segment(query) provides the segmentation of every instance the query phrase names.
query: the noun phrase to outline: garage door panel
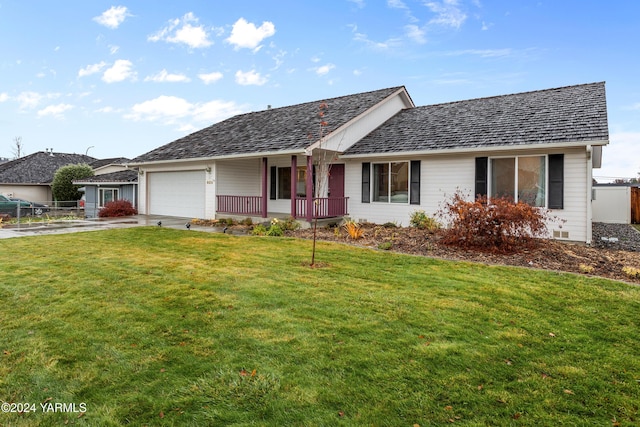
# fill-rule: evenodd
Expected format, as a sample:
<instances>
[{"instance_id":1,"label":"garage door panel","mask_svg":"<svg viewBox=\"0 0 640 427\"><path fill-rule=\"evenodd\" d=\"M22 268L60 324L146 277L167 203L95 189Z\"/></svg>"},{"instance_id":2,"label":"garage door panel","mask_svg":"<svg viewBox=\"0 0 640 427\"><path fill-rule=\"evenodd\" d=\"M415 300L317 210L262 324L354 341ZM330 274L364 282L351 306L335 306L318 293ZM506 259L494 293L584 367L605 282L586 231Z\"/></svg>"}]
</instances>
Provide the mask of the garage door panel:
<instances>
[{"instance_id":1,"label":"garage door panel","mask_svg":"<svg viewBox=\"0 0 640 427\"><path fill-rule=\"evenodd\" d=\"M205 210L205 171L181 171L179 172L153 172L148 174L149 214L162 215L192 218L204 218Z\"/></svg>"}]
</instances>

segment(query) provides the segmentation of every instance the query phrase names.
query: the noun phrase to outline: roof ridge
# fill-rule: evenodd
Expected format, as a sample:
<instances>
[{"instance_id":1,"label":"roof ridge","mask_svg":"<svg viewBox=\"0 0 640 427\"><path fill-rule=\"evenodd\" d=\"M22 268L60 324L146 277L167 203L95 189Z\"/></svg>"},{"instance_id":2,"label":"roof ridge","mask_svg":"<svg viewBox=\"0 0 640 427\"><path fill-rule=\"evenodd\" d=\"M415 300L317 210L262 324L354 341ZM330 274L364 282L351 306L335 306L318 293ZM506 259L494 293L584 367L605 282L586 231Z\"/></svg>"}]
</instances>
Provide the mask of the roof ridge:
<instances>
[{"instance_id":1,"label":"roof ridge","mask_svg":"<svg viewBox=\"0 0 640 427\"><path fill-rule=\"evenodd\" d=\"M349 97L365 95L383 91L406 89L404 85L399 86L393 86L385 88L354 93L347 95L336 96L331 98L323 98L310 101L302 102L294 104L277 107L269 108L262 110L252 111L244 113L238 114L229 118L234 118L247 115L264 112L273 111L298 107L319 102L328 102L341 99L349 98Z\"/></svg>"},{"instance_id":2,"label":"roof ridge","mask_svg":"<svg viewBox=\"0 0 640 427\"><path fill-rule=\"evenodd\" d=\"M461 103L467 103L473 101L487 100L524 95L554 91L571 88L577 88L582 86L586 86L603 85L607 82L601 81L599 82L585 83L573 85L569 85L552 88L533 90L514 93L473 98L461 100L444 102L440 103L417 106L416 109L428 108L429 107L450 105Z\"/></svg>"}]
</instances>

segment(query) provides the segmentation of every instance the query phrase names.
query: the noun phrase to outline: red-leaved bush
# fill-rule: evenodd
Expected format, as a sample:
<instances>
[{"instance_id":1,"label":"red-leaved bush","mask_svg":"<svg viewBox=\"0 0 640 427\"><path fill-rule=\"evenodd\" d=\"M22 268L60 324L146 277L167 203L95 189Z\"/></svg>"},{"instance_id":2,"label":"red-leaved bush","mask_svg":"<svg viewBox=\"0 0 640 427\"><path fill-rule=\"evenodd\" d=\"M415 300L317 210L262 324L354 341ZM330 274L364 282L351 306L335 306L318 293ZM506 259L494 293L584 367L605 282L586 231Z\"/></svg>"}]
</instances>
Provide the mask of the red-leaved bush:
<instances>
[{"instance_id":1,"label":"red-leaved bush","mask_svg":"<svg viewBox=\"0 0 640 427\"><path fill-rule=\"evenodd\" d=\"M492 198L488 201L486 197L479 197L473 201L466 200L460 192L456 192L450 200L446 200L437 215L449 226L443 232L443 243L449 244L465 248L473 248L503 253L512 252L535 246L538 238L546 236L547 230L546 222L549 218L548 210L542 208L534 207L522 202L515 203L509 198Z\"/></svg>"},{"instance_id":2,"label":"red-leaved bush","mask_svg":"<svg viewBox=\"0 0 640 427\"><path fill-rule=\"evenodd\" d=\"M107 217L118 217L134 215L138 213L129 200L117 200L115 201L107 202L104 206L99 212L98 216L102 218Z\"/></svg>"}]
</instances>

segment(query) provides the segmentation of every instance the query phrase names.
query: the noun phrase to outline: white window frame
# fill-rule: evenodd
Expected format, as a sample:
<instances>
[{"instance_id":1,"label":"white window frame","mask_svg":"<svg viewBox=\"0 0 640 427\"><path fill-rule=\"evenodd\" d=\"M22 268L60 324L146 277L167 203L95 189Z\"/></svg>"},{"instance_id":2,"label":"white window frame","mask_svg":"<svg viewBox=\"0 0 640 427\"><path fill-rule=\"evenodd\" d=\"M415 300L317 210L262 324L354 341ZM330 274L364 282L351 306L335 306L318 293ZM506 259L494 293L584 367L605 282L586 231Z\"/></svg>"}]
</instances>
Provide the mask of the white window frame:
<instances>
[{"instance_id":1,"label":"white window frame","mask_svg":"<svg viewBox=\"0 0 640 427\"><path fill-rule=\"evenodd\" d=\"M515 159L514 170L514 186L513 190L514 198L514 202L518 203L518 181L519 159L522 158L530 158L534 157L538 158L543 157L545 160L545 168L544 175L545 183L544 206L538 206L541 208L547 208L548 204L549 186L549 160L547 154L538 154L536 155L525 155L499 156L489 157L488 161L487 182L487 192L489 201L493 196L492 192L493 188L493 160L498 159Z\"/></svg>"},{"instance_id":2,"label":"white window frame","mask_svg":"<svg viewBox=\"0 0 640 427\"><path fill-rule=\"evenodd\" d=\"M99 198L98 203L100 208L104 207L104 194L105 190L108 191L112 191L114 196L111 201L119 200L119 188L113 187L100 187L98 196Z\"/></svg>"},{"instance_id":3,"label":"white window frame","mask_svg":"<svg viewBox=\"0 0 640 427\"><path fill-rule=\"evenodd\" d=\"M399 205L410 204L411 198L410 190L411 192L411 162L407 160L402 160L398 161L376 162L371 163L371 181L370 199L372 203L381 203ZM399 164L403 163L407 165L407 200L402 202L395 202L391 201L391 185L392 181L391 177L392 171L392 164ZM376 200L375 187L376 189L375 181L376 183L377 176L375 172L376 165L384 165L388 165L387 186L387 200Z\"/></svg>"}]
</instances>

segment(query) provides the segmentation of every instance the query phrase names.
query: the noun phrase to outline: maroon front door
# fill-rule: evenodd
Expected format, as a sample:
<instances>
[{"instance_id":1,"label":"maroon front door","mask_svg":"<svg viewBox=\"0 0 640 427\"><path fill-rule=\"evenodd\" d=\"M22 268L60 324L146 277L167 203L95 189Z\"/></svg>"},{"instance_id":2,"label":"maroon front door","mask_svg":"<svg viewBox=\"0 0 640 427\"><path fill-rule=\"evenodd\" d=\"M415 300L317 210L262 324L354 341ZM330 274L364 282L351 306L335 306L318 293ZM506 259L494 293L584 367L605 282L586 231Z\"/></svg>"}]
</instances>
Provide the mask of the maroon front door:
<instances>
[{"instance_id":1,"label":"maroon front door","mask_svg":"<svg viewBox=\"0 0 640 427\"><path fill-rule=\"evenodd\" d=\"M328 216L341 216L347 214L344 210L344 195L345 171L344 164L332 164L329 171L328 190L328 194L329 198L328 203Z\"/></svg>"}]
</instances>

